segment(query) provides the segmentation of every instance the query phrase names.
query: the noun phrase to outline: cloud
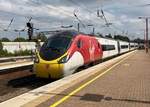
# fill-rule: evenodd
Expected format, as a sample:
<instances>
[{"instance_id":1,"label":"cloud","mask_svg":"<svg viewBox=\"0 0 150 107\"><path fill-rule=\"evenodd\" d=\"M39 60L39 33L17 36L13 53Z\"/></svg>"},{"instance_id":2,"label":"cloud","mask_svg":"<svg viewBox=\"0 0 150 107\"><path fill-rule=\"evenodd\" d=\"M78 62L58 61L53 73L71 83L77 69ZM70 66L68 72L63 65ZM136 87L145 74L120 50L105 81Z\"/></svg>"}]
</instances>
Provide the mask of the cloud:
<instances>
[{"instance_id":1,"label":"cloud","mask_svg":"<svg viewBox=\"0 0 150 107\"><path fill-rule=\"evenodd\" d=\"M121 34L122 30L129 31L129 33L133 33L136 32L140 33L139 29L145 28L144 27L144 23L137 18L140 16L150 16L149 10L150 8L149 6L143 7L142 5L150 3L149 0L117 0L119 1L113 0L0 0L0 23L2 27L6 28L13 17L15 18L14 22L12 23L11 30L16 29L23 29L28 19L28 17L33 17L32 23L33 22L34 23L34 27L39 28L42 30L49 30L53 28L60 28L61 25L74 25L75 29L77 26L78 21L73 14L76 10L76 14L85 25L92 24L93 24L96 30L96 32L108 33L112 33L117 32ZM109 28L105 27L104 28L105 22L105 21L99 17L97 17L97 10L103 9L107 19L110 23L113 23L113 26ZM81 30L88 33L91 32L92 27L88 27L84 28L81 25ZM12 32L10 34L5 32L3 32L3 36L12 36L17 34ZM116 26L117 28L113 27Z\"/></svg>"},{"instance_id":2,"label":"cloud","mask_svg":"<svg viewBox=\"0 0 150 107\"><path fill-rule=\"evenodd\" d=\"M10 2L3 0L1 0L0 3L0 10L11 10L12 8L12 4Z\"/></svg>"}]
</instances>

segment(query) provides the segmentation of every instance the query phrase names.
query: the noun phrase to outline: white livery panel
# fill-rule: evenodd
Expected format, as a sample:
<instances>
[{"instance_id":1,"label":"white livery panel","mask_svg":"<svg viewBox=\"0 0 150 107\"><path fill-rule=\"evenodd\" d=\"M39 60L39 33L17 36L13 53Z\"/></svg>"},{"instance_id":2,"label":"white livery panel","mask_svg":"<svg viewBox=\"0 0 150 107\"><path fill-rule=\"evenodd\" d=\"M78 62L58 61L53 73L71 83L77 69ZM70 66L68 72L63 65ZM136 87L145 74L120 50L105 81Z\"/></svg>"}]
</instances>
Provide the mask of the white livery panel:
<instances>
[{"instance_id":1,"label":"white livery panel","mask_svg":"<svg viewBox=\"0 0 150 107\"><path fill-rule=\"evenodd\" d=\"M134 50L135 49L135 45L137 44L134 43L130 43L130 50Z\"/></svg>"},{"instance_id":2,"label":"white livery panel","mask_svg":"<svg viewBox=\"0 0 150 107\"><path fill-rule=\"evenodd\" d=\"M83 57L80 52L75 52L72 57L68 60L68 62L64 64L64 76L66 76L74 73L75 70L81 66L85 65L84 64L84 60Z\"/></svg>"},{"instance_id":3,"label":"white livery panel","mask_svg":"<svg viewBox=\"0 0 150 107\"><path fill-rule=\"evenodd\" d=\"M103 57L101 58L105 58L113 56L118 54L118 47L117 42L118 41L104 38L97 38L98 42L102 45L103 51Z\"/></svg>"},{"instance_id":4,"label":"white livery panel","mask_svg":"<svg viewBox=\"0 0 150 107\"><path fill-rule=\"evenodd\" d=\"M119 41L120 47L120 53L124 53L129 51L129 42Z\"/></svg>"}]
</instances>

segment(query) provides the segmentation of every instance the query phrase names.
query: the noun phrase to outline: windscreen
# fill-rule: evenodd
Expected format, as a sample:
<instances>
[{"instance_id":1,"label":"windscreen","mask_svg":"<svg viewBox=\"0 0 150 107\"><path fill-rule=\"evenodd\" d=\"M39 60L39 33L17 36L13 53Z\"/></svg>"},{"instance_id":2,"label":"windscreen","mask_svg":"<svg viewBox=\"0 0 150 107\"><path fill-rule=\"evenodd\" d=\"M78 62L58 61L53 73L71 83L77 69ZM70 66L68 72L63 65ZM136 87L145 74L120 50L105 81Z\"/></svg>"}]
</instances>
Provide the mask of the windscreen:
<instances>
[{"instance_id":1,"label":"windscreen","mask_svg":"<svg viewBox=\"0 0 150 107\"><path fill-rule=\"evenodd\" d=\"M61 32L63 33L59 33L54 35L50 37L49 38L43 45L40 50L40 54L41 58L48 61L56 59L60 57L66 52L70 45L73 37L73 34L69 32Z\"/></svg>"}]
</instances>

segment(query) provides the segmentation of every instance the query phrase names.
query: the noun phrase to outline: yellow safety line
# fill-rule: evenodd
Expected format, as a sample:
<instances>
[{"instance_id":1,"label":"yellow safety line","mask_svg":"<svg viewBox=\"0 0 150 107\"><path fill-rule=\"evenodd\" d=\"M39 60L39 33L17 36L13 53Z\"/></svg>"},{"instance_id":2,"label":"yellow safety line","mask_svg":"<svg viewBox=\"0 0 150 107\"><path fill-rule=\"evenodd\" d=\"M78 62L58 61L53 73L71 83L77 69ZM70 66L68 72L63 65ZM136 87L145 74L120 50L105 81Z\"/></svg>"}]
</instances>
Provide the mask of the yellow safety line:
<instances>
[{"instance_id":1,"label":"yellow safety line","mask_svg":"<svg viewBox=\"0 0 150 107\"><path fill-rule=\"evenodd\" d=\"M115 64L111 67L102 73L97 76L91 80L82 85L73 91L69 94L65 96L61 99L50 106L48 107L55 107L59 105L69 98L76 93L88 85L93 82L97 79L105 74L111 70L122 62L130 57L131 55L123 59L122 60Z\"/></svg>"}]
</instances>

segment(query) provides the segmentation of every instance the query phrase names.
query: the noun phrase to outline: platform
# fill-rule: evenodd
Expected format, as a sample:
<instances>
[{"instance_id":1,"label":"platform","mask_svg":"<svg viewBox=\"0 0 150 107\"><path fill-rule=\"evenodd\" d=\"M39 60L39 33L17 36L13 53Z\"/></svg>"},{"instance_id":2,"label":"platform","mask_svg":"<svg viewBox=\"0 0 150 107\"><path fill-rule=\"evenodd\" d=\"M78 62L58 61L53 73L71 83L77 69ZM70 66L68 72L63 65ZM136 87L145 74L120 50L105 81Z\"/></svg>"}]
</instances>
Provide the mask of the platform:
<instances>
[{"instance_id":1,"label":"platform","mask_svg":"<svg viewBox=\"0 0 150 107\"><path fill-rule=\"evenodd\" d=\"M4 102L0 103L0 107L11 107L9 106L18 107L57 107L55 106L62 107L149 107L150 105L150 69L150 54L146 54L144 50L141 50L137 51L133 51L110 60L89 68L84 70L80 72L61 79L55 82L46 85L34 90L28 92L22 95L16 97Z\"/></svg>"},{"instance_id":2,"label":"platform","mask_svg":"<svg viewBox=\"0 0 150 107\"><path fill-rule=\"evenodd\" d=\"M112 67L108 70L104 70L105 74L97 74L97 75L86 80L85 81L70 88L61 93L55 95L55 97L49 99L45 102L39 105L38 107L47 107L51 106L52 107L56 106L63 107L150 107L150 55L145 53L144 51L137 51L137 52L130 56L126 59ZM92 79L93 81L89 83ZM49 93L52 94L56 94L54 93Z\"/></svg>"},{"instance_id":3,"label":"platform","mask_svg":"<svg viewBox=\"0 0 150 107\"><path fill-rule=\"evenodd\" d=\"M9 69L22 67L26 66L30 66L33 65L33 61L19 61L15 62L10 62L4 63L0 63L0 72L4 72L2 71L7 70Z\"/></svg>"}]
</instances>

